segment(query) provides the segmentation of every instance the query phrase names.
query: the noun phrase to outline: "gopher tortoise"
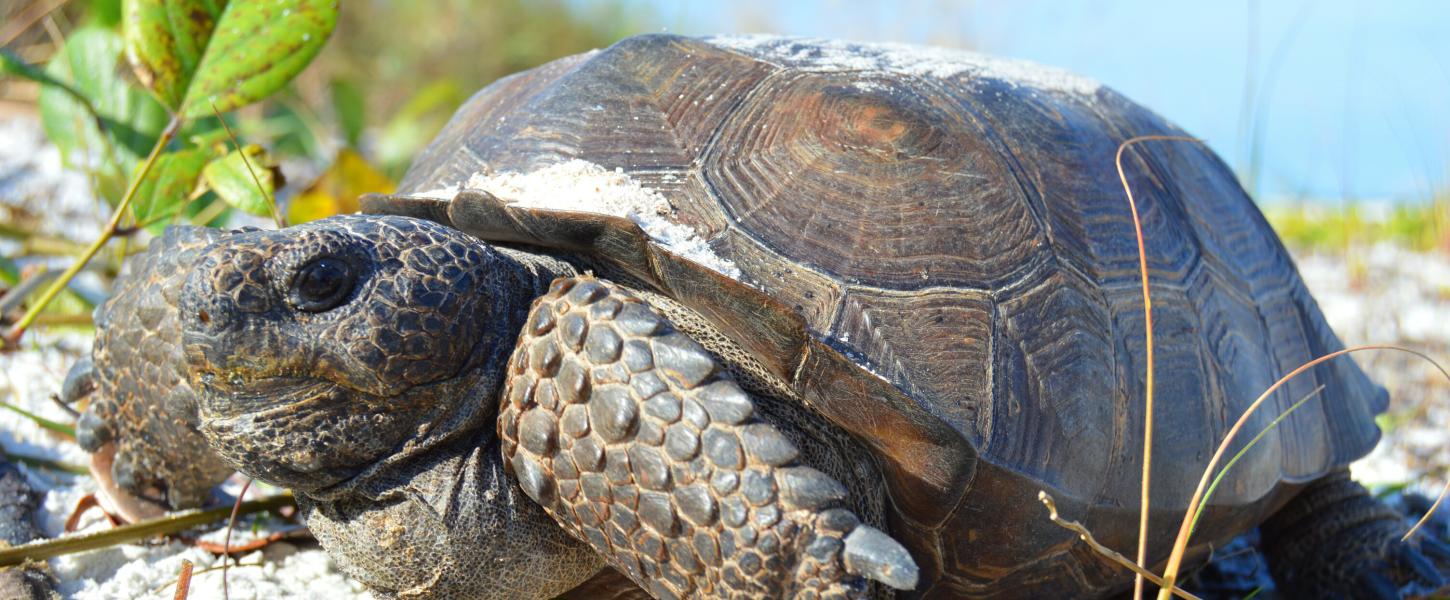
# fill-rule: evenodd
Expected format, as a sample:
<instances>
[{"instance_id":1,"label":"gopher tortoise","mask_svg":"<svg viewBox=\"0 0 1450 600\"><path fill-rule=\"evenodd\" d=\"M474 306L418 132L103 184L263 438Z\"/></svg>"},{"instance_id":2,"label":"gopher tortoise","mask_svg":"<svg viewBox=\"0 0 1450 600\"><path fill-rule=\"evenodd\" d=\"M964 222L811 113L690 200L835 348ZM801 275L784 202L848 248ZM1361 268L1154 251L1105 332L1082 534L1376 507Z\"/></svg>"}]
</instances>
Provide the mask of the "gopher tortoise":
<instances>
[{"instance_id":1,"label":"gopher tortoise","mask_svg":"<svg viewBox=\"0 0 1450 600\"><path fill-rule=\"evenodd\" d=\"M177 506L203 493L227 467L293 490L313 533L347 570L385 597L512 598L647 593L654 597L1110 597L1132 586L1132 577L1047 518L1039 490L1108 546L1131 555L1137 543L1144 387L1143 316L1133 224L1113 164L1118 144L1137 135L1183 135L1177 127L1105 87L1055 70L952 51L781 38L646 35L499 80L470 99L409 170L396 195L366 197L364 211L275 231L174 228L153 244L100 312L97 350L67 389L98 392L80 435L89 449L115 443L117 483ZM1132 145L1124 161L1143 219L1154 301L1157 395L1149 558L1162 562L1207 458L1248 403L1289 369L1341 347L1263 216L1219 158L1200 145L1160 142ZM1214 547L1258 525L1279 587L1296 597L1387 597L1443 584L1444 549L1432 541L1401 543L1402 519L1348 478L1346 465L1374 447L1387 396L1348 359L1323 364L1287 385L1249 424L1254 431L1321 385L1317 398L1274 429L1236 465L1210 502L1187 554L1200 564ZM617 191L668 206L621 209L600 198ZM553 184L562 206L529 191Z\"/></svg>"}]
</instances>

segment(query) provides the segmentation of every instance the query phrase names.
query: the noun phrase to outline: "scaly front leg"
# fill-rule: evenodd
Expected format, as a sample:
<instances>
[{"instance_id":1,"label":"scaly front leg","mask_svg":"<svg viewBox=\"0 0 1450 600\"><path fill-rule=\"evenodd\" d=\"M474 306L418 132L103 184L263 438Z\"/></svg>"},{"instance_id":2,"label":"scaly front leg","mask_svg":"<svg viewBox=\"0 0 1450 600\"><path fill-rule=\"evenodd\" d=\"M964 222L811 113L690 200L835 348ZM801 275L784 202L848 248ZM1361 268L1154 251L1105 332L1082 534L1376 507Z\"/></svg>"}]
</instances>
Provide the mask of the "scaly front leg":
<instances>
[{"instance_id":1,"label":"scaly front leg","mask_svg":"<svg viewBox=\"0 0 1450 600\"><path fill-rule=\"evenodd\" d=\"M868 578L901 590L915 587L918 569L906 550L886 534L861 522L842 505L848 491L834 479L797 461L797 448L754 411L754 404L710 353L674 327L657 311L623 287L584 276L556 281L548 294L536 301L509 367L498 423L504 458L527 495L539 502L554 519L656 597L858 598L866 595Z\"/></svg>"}]
</instances>

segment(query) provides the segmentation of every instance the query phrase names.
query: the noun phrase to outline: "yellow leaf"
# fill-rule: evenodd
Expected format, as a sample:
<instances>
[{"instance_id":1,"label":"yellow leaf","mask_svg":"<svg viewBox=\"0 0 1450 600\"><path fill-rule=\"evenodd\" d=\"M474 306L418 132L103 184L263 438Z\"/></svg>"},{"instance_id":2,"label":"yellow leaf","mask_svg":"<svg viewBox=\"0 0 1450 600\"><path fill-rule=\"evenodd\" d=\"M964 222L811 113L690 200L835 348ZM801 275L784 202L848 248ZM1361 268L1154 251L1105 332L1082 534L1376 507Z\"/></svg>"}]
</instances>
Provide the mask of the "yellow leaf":
<instances>
[{"instance_id":1,"label":"yellow leaf","mask_svg":"<svg viewBox=\"0 0 1450 600\"><path fill-rule=\"evenodd\" d=\"M340 151L333 164L303 192L291 200L288 207L287 221L294 224L323 218L332 215L353 213L359 210L358 196L367 193L393 193L396 184L373 166L363 157L354 150L346 148Z\"/></svg>"}]
</instances>

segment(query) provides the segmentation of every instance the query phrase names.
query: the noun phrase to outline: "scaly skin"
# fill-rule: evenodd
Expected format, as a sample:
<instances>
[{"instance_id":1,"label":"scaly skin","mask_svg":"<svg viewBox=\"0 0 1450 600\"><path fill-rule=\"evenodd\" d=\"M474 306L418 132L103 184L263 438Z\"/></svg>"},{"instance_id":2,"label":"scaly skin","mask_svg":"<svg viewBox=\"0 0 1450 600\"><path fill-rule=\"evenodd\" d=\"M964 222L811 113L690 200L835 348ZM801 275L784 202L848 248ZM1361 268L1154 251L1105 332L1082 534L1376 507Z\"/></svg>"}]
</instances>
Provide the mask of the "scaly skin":
<instances>
[{"instance_id":1,"label":"scaly skin","mask_svg":"<svg viewBox=\"0 0 1450 600\"><path fill-rule=\"evenodd\" d=\"M1407 528L1402 514L1372 497L1365 488L1351 479L1347 470L1340 469L1312 483L1261 526L1264 551L1277 586L1291 598L1363 598L1386 599L1433 596L1447 587L1446 569L1450 569L1450 548L1426 531L1406 542L1400 541Z\"/></svg>"},{"instance_id":2,"label":"scaly skin","mask_svg":"<svg viewBox=\"0 0 1450 600\"><path fill-rule=\"evenodd\" d=\"M584 541L657 598L713 597L770 598L862 598L867 594L867 577L907 590L916 585L918 569L904 548L844 508L847 489L824 473L798 462L799 450L774 425L758 416L752 400L698 343L678 331L657 311L622 286L587 277L558 279L548 294L536 301L510 363L499 428L505 459L524 491L576 537Z\"/></svg>"},{"instance_id":3,"label":"scaly skin","mask_svg":"<svg viewBox=\"0 0 1450 600\"><path fill-rule=\"evenodd\" d=\"M113 296L95 310L97 335L90 360L78 362L68 376L62 393L69 403L89 395L90 401L77 423L77 441L87 452L95 452L114 442L115 454L110 473L113 482L139 499L172 509L193 508L202 505L210 490L233 471L213 454L199 433L194 392L187 379L180 343L181 329L176 308L182 283L202 249L230 234L213 229L194 227L171 227L142 253L132 258L118 281Z\"/></svg>"}]
</instances>

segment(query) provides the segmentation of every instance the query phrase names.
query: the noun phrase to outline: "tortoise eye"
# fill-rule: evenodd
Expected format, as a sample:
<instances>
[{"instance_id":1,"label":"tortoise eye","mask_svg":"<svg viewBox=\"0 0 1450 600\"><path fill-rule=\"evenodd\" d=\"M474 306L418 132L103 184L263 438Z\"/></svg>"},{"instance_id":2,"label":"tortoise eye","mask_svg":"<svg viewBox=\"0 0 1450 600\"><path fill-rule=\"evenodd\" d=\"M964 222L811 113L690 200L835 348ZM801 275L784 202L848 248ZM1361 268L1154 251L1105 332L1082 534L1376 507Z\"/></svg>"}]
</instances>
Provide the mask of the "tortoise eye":
<instances>
[{"instance_id":1,"label":"tortoise eye","mask_svg":"<svg viewBox=\"0 0 1450 600\"><path fill-rule=\"evenodd\" d=\"M307 312L323 312L339 305L351 294L356 282L356 274L351 264L341 259L333 257L321 257L308 262L299 269L292 282L291 294L293 302L297 309Z\"/></svg>"}]
</instances>

